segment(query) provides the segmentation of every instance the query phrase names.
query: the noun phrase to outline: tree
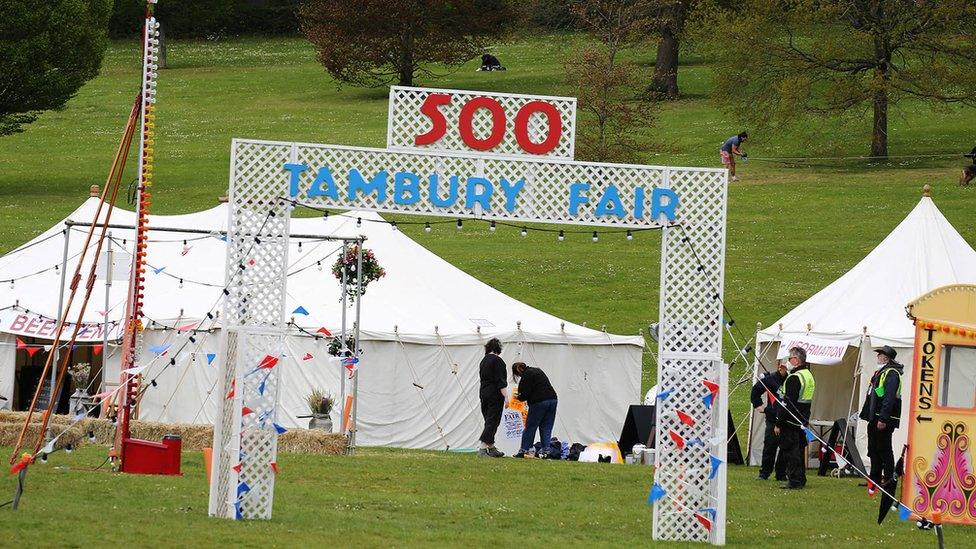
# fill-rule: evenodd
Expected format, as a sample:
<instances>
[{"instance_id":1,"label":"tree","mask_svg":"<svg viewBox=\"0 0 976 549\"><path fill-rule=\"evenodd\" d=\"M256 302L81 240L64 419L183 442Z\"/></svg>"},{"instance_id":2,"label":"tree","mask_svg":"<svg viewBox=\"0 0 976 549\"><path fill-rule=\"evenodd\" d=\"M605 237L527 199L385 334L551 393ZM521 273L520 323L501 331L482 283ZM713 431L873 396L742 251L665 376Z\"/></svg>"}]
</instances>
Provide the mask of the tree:
<instances>
[{"instance_id":1,"label":"tree","mask_svg":"<svg viewBox=\"0 0 976 549\"><path fill-rule=\"evenodd\" d=\"M394 82L404 85L412 85L416 76L433 77L432 64L457 66L485 52L490 40L500 34L509 18L508 0L310 0L299 8L299 18L303 32L316 48L319 61L337 82L361 86L378 86Z\"/></svg>"},{"instance_id":2,"label":"tree","mask_svg":"<svg viewBox=\"0 0 976 549\"><path fill-rule=\"evenodd\" d=\"M647 87L647 91L662 98L669 99L676 99L680 96L677 79L680 40L691 5L691 0L659 0L660 6L657 11L657 26L660 37L658 42L655 66L651 84Z\"/></svg>"},{"instance_id":3,"label":"tree","mask_svg":"<svg viewBox=\"0 0 976 549\"><path fill-rule=\"evenodd\" d=\"M976 56L976 2L965 0L742 0L736 13L714 7L699 10L696 35L709 42L717 66L714 97L732 111L759 128L793 124L810 116L859 118L870 108L873 118L870 156L887 158L889 107L908 97L930 105L976 104L976 79L972 73Z\"/></svg>"},{"instance_id":4,"label":"tree","mask_svg":"<svg viewBox=\"0 0 976 549\"><path fill-rule=\"evenodd\" d=\"M622 59L622 53L634 46L654 23L650 8L654 0L584 0L574 8L580 25L598 40L598 44L588 44L574 50L565 61L567 80L573 85L579 107L587 116L581 118L577 143L577 156L584 160L625 162L637 161L640 151L640 132L653 124L652 104L635 98L639 85L639 68L632 62Z\"/></svg>"},{"instance_id":5,"label":"tree","mask_svg":"<svg viewBox=\"0 0 976 549\"><path fill-rule=\"evenodd\" d=\"M107 36L108 21L112 10L112 0L0 0L0 102L0 136L23 131L23 126L32 123L43 111L63 108L85 82L97 75L108 43Z\"/></svg>"}]
</instances>

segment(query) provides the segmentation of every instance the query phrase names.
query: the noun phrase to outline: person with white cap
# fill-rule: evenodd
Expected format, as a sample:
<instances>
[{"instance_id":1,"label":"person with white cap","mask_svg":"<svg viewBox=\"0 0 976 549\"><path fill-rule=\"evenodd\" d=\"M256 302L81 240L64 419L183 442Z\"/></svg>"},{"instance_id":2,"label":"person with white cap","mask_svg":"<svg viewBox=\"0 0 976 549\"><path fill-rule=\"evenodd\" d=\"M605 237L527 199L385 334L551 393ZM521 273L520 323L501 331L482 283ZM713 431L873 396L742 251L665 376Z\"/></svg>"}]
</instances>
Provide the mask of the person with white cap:
<instances>
[{"instance_id":1,"label":"person with white cap","mask_svg":"<svg viewBox=\"0 0 976 549\"><path fill-rule=\"evenodd\" d=\"M868 455L871 461L869 491L873 492L878 487L883 487L894 479L895 463L892 445L893 430L899 427L901 412L901 397L902 387L901 378L904 366L894 361L897 354L892 347L886 345L876 349L878 368L872 377L864 403L859 415L861 419L868 422Z\"/></svg>"}]
</instances>

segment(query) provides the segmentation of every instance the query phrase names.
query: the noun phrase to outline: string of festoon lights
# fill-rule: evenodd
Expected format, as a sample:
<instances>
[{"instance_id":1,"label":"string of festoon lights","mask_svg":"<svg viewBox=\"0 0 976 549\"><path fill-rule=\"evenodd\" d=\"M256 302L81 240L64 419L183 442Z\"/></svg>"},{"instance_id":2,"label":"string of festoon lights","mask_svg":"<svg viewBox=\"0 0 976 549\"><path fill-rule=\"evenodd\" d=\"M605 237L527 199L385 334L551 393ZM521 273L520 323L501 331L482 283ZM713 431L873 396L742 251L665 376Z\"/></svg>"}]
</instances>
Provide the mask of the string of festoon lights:
<instances>
[{"instance_id":1,"label":"string of festoon lights","mask_svg":"<svg viewBox=\"0 0 976 549\"><path fill-rule=\"evenodd\" d=\"M593 243L599 242L601 234L608 235L624 234L627 241L632 241L636 233L659 230L664 226L604 230L600 231L587 229L557 229L545 227L530 226L503 221L475 219L468 222L482 223L487 224L489 232L495 233L499 227L503 227L517 229L522 237L526 237L531 232L554 234L559 242L564 241L568 235L589 234ZM305 203L284 197L280 197L282 201L289 203L293 207L300 207L321 213L323 218L338 217L349 219L355 219L357 228L362 227L364 222L368 223L385 224L396 230L401 226L423 226L426 233L432 233L436 225L453 225L457 231L462 231L464 227L464 221L460 218L435 221L393 221L381 219L366 219L355 213L332 213L326 208ZM678 226L677 222L667 226Z\"/></svg>"}]
</instances>

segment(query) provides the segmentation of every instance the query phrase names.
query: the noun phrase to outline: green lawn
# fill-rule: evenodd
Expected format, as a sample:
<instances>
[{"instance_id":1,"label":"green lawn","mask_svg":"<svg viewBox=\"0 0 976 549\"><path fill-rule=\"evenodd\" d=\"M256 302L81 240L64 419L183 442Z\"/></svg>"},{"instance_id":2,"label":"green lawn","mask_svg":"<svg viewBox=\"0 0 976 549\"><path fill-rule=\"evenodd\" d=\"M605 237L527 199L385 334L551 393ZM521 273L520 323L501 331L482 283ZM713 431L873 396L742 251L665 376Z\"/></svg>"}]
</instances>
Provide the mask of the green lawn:
<instances>
[{"instance_id":1,"label":"green lawn","mask_svg":"<svg viewBox=\"0 0 976 549\"><path fill-rule=\"evenodd\" d=\"M69 455L55 453L46 465L32 466L19 511L0 510L0 531L15 533L18 546L84 546L116 544L195 547L213 545L246 547L332 545L343 547L435 545L446 546L543 546L548 545L645 546L650 538L650 508L645 505L651 474L650 467L508 459L482 460L468 454L417 451L361 450L355 457L321 457L287 454L279 456L281 470L276 487L274 518L270 521L234 522L207 518L207 488L200 452L185 452L182 478L113 474L106 471L90 472L104 460L104 448L85 447ZM732 466L729 477L728 545L743 547L837 547L898 542L899 546L934 545L936 536L890 516L884 526L876 526L877 506L854 481L811 477L806 492L780 491L776 483L755 481L755 469ZM976 530L947 525L946 540L949 547L976 545ZM13 492L16 477L4 476L0 484L0 500L6 501Z\"/></svg>"},{"instance_id":2,"label":"green lawn","mask_svg":"<svg viewBox=\"0 0 976 549\"><path fill-rule=\"evenodd\" d=\"M569 465L506 463L497 465L467 463L464 457L409 452L367 452L353 460L288 456L283 461L309 474L284 474L281 482L277 520L268 524L224 525L205 521L202 480L189 477L176 480L65 473L33 473L30 503L48 510L21 514L24 532L42 529L65 516L77 520L114 505L112 519L123 516L130 504L139 507L138 522L161 536L214 536L186 540L256 543L253 532L284 544L312 533L346 533L362 544L380 544L366 524L379 525L384 536L421 542L483 541L489 536L513 545L523 531L514 514L532 513L534 539L544 534L581 535L579 540L638 541L648 534L648 512L640 505L649 484L647 472L638 468L591 469ZM869 120L841 130L827 123L785 136L754 135L749 147L753 160L740 168L741 181L731 187L725 301L745 339L751 337L757 322L770 323L850 268L885 236L917 202L922 184L934 185L934 200L970 243L976 243L973 190L954 185L964 159L958 156L974 144L967 122L973 119L974 109L935 111L905 102L894 111L890 131L891 154L900 156L882 164L854 160L819 160L796 165L767 160L771 157L856 156L867 153ZM231 137L383 146L387 114L386 90L336 88L302 39L171 42L168 69L161 72L158 104L157 184L153 208L161 214L194 211L213 205L226 191ZM641 232L632 243L617 234L594 245L586 234L568 238L558 245L550 234L532 233L524 239L512 228L492 234L472 222L462 232L440 227L428 235L415 225L401 229L454 264L523 302L578 323L630 334L657 318L659 236ZM132 41L112 44L100 76L84 87L62 112L45 113L27 132L0 139L0 252L15 248L73 210L87 196L90 184L102 184L138 85L138 47ZM888 540L865 518L873 512L848 481L816 480L809 497L791 499L777 492L768 497L750 484L753 470L737 469L730 478L730 540L806 540L830 544ZM706 99L711 70L700 58L684 58L679 81L688 98L661 107L646 162L666 165L716 165L718 143L742 128ZM444 78L421 83L435 86L544 94L572 94L562 81L560 58L576 36L550 34L498 46L507 73L475 73L473 62ZM57 529L48 533L62 538L41 545L70 544L74 531L116 540L118 519ZM738 417L747 408L746 390L736 392L731 406ZM401 493L400 467L410 469L413 489ZM922 535L899 529L897 540L908 544ZM653 385L654 369L648 357L643 386ZM61 499L79 499L71 513L61 513ZM892 269L909 268L912 258L892 258ZM150 491L164 496L158 507L143 502ZM817 510L825 506L844 511L828 520ZM553 493L549 511L533 493ZM196 521L207 527L184 530L173 525ZM552 468L553 474L527 475L528 468ZM650 75L652 51L638 58ZM45 474L62 475L63 482L40 482ZM504 488L489 488L481 477L486 474ZM783 516L782 526L772 526L771 515ZM733 379L745 371L741 362L732 370Z\"/></svg>"}]
</instances>

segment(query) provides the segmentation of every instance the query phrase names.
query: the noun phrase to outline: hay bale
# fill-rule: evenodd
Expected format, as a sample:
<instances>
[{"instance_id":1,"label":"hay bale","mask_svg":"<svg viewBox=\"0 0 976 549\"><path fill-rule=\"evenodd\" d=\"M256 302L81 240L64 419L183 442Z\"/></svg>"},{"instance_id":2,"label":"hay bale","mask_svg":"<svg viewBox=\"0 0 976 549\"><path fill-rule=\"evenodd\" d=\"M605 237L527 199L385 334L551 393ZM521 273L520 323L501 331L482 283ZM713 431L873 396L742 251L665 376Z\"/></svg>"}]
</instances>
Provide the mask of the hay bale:
<instances>
[{"instance_id":1,"label":"hay bale","mask_svg":"<svg viewBox=\"0 0 976 549\"><path fill-rule=\"evenodd\" d=\"M131 434L135 438L159 442L166 435L180 435L184 449L195 450L211 447L213 439L213 427L209 425L197 425L140 421L132 421L130 425ZM278 450L282 452L323 455L339 455L344 453L346 446L346 437L341 434L326 433L322 431L294 428L278 437ZM108 419L84 418L59 437L55 446L59 449L69 444L76 446L89 442L89 432L94 435L96 445L110 446L114 443L115 427ZM0 446L13 446L18 438L27 414L23 412L0 411ZM28 427L25 440L32 443L39 438L42 415L35 413ZM55 433L60 433L71 425L71 417L62 415L54 415L50 421Z\"/></svg>"}]
</instances>

